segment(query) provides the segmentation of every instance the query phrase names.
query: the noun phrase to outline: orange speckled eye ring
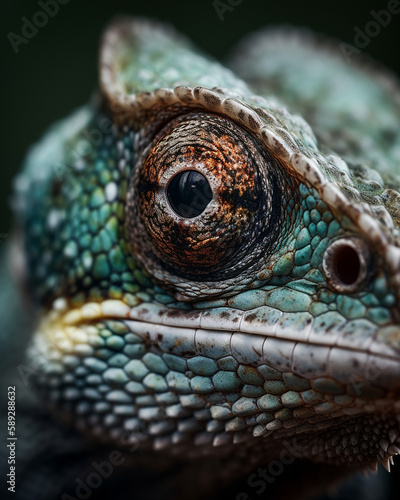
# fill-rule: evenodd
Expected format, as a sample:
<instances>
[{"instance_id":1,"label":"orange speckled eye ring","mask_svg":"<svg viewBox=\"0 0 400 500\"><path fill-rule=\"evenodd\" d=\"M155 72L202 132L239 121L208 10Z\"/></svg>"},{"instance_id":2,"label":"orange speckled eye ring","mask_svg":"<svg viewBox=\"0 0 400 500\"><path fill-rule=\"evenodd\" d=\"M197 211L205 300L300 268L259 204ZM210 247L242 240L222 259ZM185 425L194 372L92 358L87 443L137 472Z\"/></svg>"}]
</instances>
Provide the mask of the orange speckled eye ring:
<instances>
[{"instance_id":1,"label":"orange speckled eye ring","mask_svg":"<svg viewBox=\"0 0 400 500\"><path fill-rule=\"evenodd\" d=\"M254 160L255 152L235 132L230 121L214 115L197 114L184 116L174 120L162 131L144 162L140 173L139 184L139 210L142 221L158 253L163 260L174 266L205 271L211 268L216 269L229 259L243 240L244 235L248 234L255 220L260 201L258 175ZM172 206L168 190L178 175L189 171L198 172L197 179L208 183L211 199L206 199L200 188L190 200L193 206L184 207L181 215L177 209ZM196 217L191 217L190 208L199 213Z\"/></svg>"}]
</instances>

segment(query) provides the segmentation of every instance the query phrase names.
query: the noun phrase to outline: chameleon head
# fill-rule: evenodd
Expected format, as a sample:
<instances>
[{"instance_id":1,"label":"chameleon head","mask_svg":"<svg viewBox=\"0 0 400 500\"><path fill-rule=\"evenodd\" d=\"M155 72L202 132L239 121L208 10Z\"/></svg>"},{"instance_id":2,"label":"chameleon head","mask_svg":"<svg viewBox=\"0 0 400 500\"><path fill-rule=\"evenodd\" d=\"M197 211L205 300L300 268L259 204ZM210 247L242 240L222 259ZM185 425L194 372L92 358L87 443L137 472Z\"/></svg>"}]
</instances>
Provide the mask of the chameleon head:
<instances>
[{"instance_id":1,"label":"chameleon head","mask_svg":"<svg viewBox=\"0 0 400 500\"><path fill-rule=\"evenodd\" d=\"M25 238L28 286L41 315L29 353L43 396L58 413L69 416L81 429L128 447L153 448L179 456L233 453L240 442L255 457L274 457L284 441L296 437L293 455L316 461L366 468L380 461L386 466L400 448L400 289L399 178L373 173L350 156L331 154L302 118L291 114L274 99L260 97L231 72L203 56L171 30L151 23L119 20L104 33L100 69L101 103L80 110L53 128L29 156L17 186L18 215Z\"/></svg>"}]
</instances>

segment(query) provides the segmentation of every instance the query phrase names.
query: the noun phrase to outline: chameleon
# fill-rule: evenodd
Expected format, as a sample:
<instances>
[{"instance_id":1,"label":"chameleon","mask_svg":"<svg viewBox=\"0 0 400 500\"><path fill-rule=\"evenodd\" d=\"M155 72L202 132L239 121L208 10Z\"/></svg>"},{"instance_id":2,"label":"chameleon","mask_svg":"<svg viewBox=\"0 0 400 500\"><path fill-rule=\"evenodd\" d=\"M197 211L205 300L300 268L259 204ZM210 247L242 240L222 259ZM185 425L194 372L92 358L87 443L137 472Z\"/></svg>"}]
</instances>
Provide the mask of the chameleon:
<instances>
[{"instance_id":1,"label":"chameleon","mask_svg":"<svg viewBox=\"0 0 400 500\"><path fill-rule=\"evenodd\" d=\"M122 17L111 22L102 36L99 66L99 86L89 103L54 125L30 151L14 185L15 230L11 248L12 272L4 256L1 281L3 345L27 344L25 358L12 368L13 378L29 404L17 399L27 433L19 455L29 454L24 471L38 469L42 479L20 481L19 498L84 498L99 486L81 475L76 491L66 487L56 469L39 468L44 455L57 462L64 455L70 458L69 475L92 470L88 459L77 459L84 450L92 459L99 445L117 454L101 470L114 470L113 493L136 494L143 498L225 498L220 489L248 476L248 494L231 498L257 498L258 492L254 471L263 463L274 480L284 469L287 484L280 484L275 498L312 498L355 473L375 470L380 462L388 471L400 449L400 87L396 77L363 56L346 61L335 43L301 29L264 29L242 40L224 65L212 59L168 25L147 19ZM147 492L179 470L172 494ZM61 490L52 490L43 476L57 476ZM137 486L151 469L155 472L140 495ZM25 322L16 334L15 321Z\"/></svg>"}]
</instances>

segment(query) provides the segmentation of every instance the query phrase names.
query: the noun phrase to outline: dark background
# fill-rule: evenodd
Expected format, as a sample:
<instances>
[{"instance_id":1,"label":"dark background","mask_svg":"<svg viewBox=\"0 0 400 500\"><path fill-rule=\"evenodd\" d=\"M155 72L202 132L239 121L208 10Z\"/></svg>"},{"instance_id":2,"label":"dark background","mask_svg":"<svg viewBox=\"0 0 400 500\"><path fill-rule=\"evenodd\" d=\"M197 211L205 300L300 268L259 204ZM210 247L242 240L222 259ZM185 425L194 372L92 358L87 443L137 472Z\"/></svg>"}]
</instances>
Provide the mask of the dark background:
<instances>
[{"instance_id":1,"label":"dark background","mask_svg":"<svg viewBox=\"0 0 400 500\"><path fill-rule=\"evenodd\" d=\"M353 43L355 26L363 30L367 22L373 20L369 11L385 9L389 0L313 2L293 0L280 1L230 0L238 4L231 12L226 10L223 22L218 15L213 0L199 1L111 0L105 1L71 0L65 5L61 5L58 13L25 45L19 45L19 54L15 53L7 37L10 32L21 35L24 15L30 20L40 8L37 0L14 0L2 3L1 22L2 75L0 79L1 138L0 233L9 233L12 221L9 203L12 178L18 170L30 144L38 140L49 125L56 120L67 115L74 109L87 101L97 83L97 57L99 36L104 26L114 14L123 13L150 16L171 22L207 52L222 59L231 46L247 33L267 25L288 24L307 26L316 31ZM375 37L363 51L400 73L399 43L400 39L400 14L393 16L390 24Z\"/></svg>"}]
</instances>

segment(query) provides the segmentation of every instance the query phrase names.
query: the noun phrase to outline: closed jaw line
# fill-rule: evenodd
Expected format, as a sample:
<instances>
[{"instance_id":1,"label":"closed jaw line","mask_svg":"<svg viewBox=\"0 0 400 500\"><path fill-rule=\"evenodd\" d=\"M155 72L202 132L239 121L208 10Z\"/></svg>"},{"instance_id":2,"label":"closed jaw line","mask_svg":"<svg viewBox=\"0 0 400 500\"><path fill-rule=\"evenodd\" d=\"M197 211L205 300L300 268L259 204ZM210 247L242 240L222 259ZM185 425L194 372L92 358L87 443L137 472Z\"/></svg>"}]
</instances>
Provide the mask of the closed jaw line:
<instances>
[{"instance_id":1,"label":"closed jaw line","mask_svg":"<svg viewBox=\"0 0 400 500\"><path fill-rule=\"evenodd\" d=\"M355 375L368 385L377 386L385 390L397 389L400 385L400 357L394 348L381 342L389 334L400 338L400 327L379 328L364 319L360 320L360 328L370 328L371 334L352 337L346 334L346 329L333 328L329 334L318 330L318 319L307 313L284 313L266 306L249 311L216 307L213 311L171 309L161 305L145 303L132 307L119 300L106 300L102 302L90 302L77 309L68 309L66 299L56 299L53 308L44 318L38 328L36 337L45 338L63 352L78 350L82 354L91 355L89 335L96 336L95 329L90 333L91 326L94 322L113 320L123 321L130 330L163 350L188 357L214 351L223 351L244 363L254 366L259 366L265 363L280 371L291 371L304 378L329 377L346 386Z\"/></svg>"}]
</instances>

